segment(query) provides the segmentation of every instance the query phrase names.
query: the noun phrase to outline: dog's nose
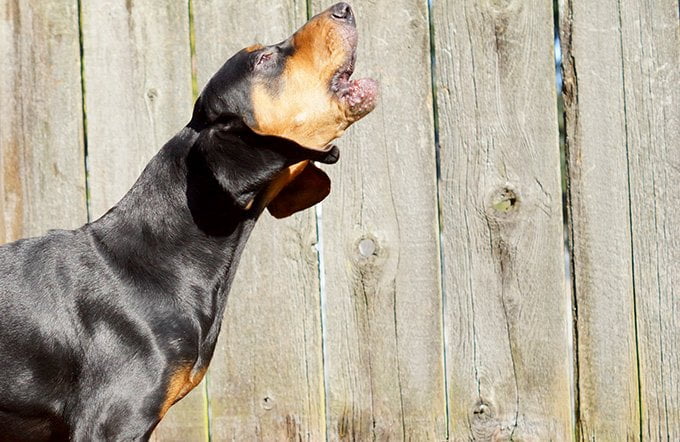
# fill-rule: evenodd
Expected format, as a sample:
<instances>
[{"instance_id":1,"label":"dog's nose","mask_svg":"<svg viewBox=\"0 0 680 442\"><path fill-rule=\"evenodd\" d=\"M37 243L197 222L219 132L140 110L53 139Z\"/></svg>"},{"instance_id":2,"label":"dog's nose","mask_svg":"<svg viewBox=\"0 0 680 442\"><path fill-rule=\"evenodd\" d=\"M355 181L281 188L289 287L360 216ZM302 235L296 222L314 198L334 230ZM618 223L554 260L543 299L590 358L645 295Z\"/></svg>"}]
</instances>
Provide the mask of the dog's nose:
<instances>
[{"instance_id":1,"label":"dog's nose","mask_svg":"<svg viewBox=\"0 0 680 442\"><path fill-rule=\"evenodd\" d=\"M340 21L345 21L351 24L354 24L354 17L351 6L346 3L342 2L336 4L330 8L331 16L336 19Z\"/></svg>"}]
</instances>

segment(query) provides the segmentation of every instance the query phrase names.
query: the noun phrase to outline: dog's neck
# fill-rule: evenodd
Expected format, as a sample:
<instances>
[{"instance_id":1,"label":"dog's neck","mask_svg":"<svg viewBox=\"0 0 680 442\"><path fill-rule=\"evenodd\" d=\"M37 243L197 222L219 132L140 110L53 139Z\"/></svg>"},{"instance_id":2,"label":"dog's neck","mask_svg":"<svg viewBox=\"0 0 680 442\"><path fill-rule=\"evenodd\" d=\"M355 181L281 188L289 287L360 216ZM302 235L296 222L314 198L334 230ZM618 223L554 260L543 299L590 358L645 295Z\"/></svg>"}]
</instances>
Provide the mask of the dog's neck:
<instances>
[{"instance_id":1,"label":"dog's neck","mask_svg":"<svg viewBox=\"0 0 680 442\"><path fill-rule=\"evenodd\" d=\"M201 163L194 158L191 147L199 135L195 130L187 127L173 137L149 163L134 186L118 204L98 220L86 226L99 253L121 274L115 275L143 296L149 293L167 297L168 303L194 310L201 319L202 339L210 348L214 345L226 304L226 298L234 276L241 253L261 211L245 211L235 208L208 170L203 170Z\"/></svg>"}]
</instances>

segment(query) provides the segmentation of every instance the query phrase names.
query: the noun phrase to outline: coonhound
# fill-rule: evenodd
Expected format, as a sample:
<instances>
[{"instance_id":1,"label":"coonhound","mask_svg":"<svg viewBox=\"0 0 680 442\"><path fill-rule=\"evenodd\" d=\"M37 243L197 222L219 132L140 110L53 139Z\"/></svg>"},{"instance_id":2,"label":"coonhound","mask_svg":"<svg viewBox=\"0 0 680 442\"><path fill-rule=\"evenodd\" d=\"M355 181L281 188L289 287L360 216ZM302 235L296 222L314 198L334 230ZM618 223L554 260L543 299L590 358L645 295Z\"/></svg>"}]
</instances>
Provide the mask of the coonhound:
<instances>
[{"instance_id":1,"label":"coonhound","mask_svg":"<svg viewBox=\"0 0 680 442\"><path fill-rule=\"evenodd\" d=\"M201 381L214 351L230 287L243 247L259 215L266 209L279 219L322 201L330 191L329 177L312 162L333 163L338 160L338 149L329 143L376 106L377 84L372 79L351 80L355 57L357 34L352 9L341 2L318 15L283 42L269 46L254 45L235 54L215 74L197 99L190 122L160 149L124 198L101 218L74 231L51 231L45 236L22 240L0 247L0 441L89 440L146 440L168 409Z\"/></svg>"}]
</instances>

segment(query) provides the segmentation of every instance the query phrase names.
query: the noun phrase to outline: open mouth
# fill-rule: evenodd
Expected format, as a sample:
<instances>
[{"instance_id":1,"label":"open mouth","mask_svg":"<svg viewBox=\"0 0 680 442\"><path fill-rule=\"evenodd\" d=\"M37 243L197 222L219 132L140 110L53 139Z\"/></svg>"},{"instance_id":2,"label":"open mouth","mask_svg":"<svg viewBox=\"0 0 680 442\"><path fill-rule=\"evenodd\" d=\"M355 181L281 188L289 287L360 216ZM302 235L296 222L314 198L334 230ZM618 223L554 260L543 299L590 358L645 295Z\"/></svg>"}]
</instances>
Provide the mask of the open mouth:
<instances>
[{"instance_id":1,"label":"open mouth","mask_svg":"<svg viewBox=\"0 0 680 442\"><path fill-rule=\"evenodd\" d=\"M348 60L336 73L333 78L331 86L331 90L344 105L348 111L349 116L355 120L358 120L373 110L377 104L378 86L377 82L371 78L353 79L350 78L354 71L356 59L356 46L355 43L351 49L351 54Z\"/></svg>"}]
</instances>

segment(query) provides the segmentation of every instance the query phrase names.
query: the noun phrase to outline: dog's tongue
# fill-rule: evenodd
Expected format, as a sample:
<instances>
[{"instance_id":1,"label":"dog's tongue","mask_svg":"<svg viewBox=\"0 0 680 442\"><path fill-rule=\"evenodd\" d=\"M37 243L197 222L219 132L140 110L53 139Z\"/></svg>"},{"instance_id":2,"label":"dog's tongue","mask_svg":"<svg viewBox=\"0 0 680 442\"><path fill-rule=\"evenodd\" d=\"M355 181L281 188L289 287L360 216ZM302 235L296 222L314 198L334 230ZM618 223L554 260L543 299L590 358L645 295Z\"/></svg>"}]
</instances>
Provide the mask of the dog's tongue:
<instances>
[{"instance_id":1,"label":"dog's tongue","mask_svg":"<svg viewBox=\"0 0 680 442\"><path fill-rule=\"evenodd\" d=\"M363 117L374 109L377 103L378 93L378 84L375 80L368 78L353 80L350 81L349 88L346 98L351 114L358 119Z\"/></svg>"}]
</instances>

